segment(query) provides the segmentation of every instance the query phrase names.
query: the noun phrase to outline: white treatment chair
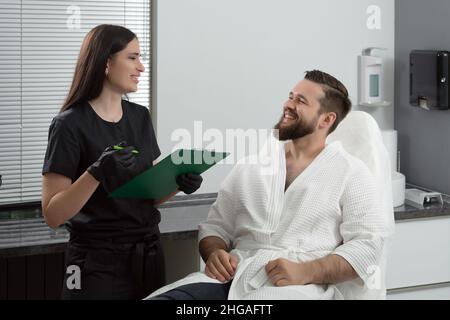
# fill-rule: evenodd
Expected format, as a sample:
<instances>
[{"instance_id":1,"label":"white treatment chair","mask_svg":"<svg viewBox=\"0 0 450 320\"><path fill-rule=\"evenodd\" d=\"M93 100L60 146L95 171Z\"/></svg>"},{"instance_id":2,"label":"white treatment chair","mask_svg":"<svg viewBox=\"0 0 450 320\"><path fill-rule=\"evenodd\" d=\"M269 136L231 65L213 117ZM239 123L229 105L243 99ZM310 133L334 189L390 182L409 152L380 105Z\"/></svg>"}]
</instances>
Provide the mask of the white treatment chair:
<instances>
[{"instance_id":1,"label":"white treatment chair","mask_svg":"<svg viewBox=\"0 0 450 320\"><path fill-rule=\"evenodd\" d=\"M391 166L388 153L384 145L380 129L374 118L368 113L361 111L351 111L343 121L339 125L334 132L329 135L327 142L340 141L347 152L360 159L365 163L375 178L378 192L378 198L381 204L382 211L380 213L383 217L388 227L388 235L391 236L394 232L395 227L392 195L391 174ZM386 286L385 282L387 253L389 240L384 245L379 270L374 270L374 272L380 272L374 277L375 283L367 288L367 299L386 299Z\"/></svg>"}]
</instances>

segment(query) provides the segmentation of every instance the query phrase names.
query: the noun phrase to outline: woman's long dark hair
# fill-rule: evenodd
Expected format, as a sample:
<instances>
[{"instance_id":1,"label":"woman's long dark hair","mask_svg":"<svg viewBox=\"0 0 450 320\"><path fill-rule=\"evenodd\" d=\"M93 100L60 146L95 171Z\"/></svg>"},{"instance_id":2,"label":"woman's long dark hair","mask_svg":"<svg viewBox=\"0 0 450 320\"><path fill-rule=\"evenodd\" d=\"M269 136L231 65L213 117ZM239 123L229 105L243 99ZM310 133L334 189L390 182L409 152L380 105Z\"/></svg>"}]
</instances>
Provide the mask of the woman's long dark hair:
<instances>
[{"instance_id":1,"label":"woman's long dark hair","mask_svg":"<svg viewBox=\"0 0 450 320\"><path fill-rule=\"evenodd\" d=\"M137 37L133 32L122 26L110 25L99 25L90 31L85 37L81 47L70 90L60 112L65 111L81 101L87 101L97 98L101 93L103 86L108 58L112 55L124 49L131 41Z\"/></svg>"}]
</instances>

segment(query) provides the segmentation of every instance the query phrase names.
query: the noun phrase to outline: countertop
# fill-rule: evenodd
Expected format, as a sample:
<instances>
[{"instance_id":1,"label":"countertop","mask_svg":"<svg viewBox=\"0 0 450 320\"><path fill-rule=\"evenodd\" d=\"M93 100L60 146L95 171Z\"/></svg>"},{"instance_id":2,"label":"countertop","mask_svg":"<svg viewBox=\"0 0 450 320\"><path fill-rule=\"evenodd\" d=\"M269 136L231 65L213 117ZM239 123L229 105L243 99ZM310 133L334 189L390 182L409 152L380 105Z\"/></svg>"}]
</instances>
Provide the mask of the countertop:
<instances>
[{"instance_id":1,"label":"countertop","mask_svg":"<svg viewBox=\"0 0 450 320\"><path fill-rule=\"evenodd\" d=\"M39 204L26 209L0 210L0 258L63 252L70 235L63 226L55 230L48 227L42 217ZM179 196L159 207L162 219L160 228L163 240L175 240L192 239L197 237L198 224L206 219L210 207L218 194L204 194L193 196ZM395 219L397 223L413 219L422 219L450 216L450 199L445 198L443 205L437 204L426 208L406 202L404 206L394 208Z\"/></svg>"}]
</instances>

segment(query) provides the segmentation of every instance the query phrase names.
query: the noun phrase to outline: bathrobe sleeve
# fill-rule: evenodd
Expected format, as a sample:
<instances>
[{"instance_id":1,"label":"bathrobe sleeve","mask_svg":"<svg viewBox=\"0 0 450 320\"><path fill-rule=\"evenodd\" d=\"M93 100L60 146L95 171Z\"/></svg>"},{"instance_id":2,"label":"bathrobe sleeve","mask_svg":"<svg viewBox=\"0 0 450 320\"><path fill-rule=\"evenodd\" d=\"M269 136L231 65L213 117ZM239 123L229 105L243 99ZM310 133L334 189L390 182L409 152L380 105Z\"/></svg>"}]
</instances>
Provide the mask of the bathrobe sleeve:
<instances>
[{"instance_id":1,"label":"bathrobe sleeve","mask_svg":"<svg viewBox=\"0 0 450 320\"><path fill-rule=\"evenodd\" d=\"M342 257L348 261L362 280L365 281L373 274L374 268L379 267L382 250L384 242L387 236L387 226L377 197L376 188L373 176L366 167L361 166L352 171L346 182L340 204L342 211L342 222L339 229L343 240L343 244L336 248L333 253Z\"/></svg>"},{"instance_id":2,"label":"bathrobe sleeve","mask_svg":"<svg viewBox=\"0 0 450 320\"><path fill-rule=\"evenodd\" d=\"M211 236L215 236L220 238L230 247L234 237L234 229L235 231L234 223L236 195L233 191L235 189L235 185L239 182L239 164L233 168L231 172L223 182L220 187L217 198L214 204L212 205L208 215L207 220L199 225L199 241L204 238Z\"/></svg>"}]
</instances>

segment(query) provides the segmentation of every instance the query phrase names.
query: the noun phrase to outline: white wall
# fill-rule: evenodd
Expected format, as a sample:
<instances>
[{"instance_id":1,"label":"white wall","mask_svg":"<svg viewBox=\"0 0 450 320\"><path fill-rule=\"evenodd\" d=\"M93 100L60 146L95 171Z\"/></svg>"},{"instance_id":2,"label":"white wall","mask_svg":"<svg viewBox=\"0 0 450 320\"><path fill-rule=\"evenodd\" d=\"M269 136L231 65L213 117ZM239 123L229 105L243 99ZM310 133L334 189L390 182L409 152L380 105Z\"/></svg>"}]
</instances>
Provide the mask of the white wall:
<instances>
[{"instance_id":1,"label":"white wall","mask_svg":"<svg viewBox=\"0 0 450 320\"><path fill-rule=\"evenodd\" d=\"M178 141L171 141L171 133L178 128L186 128L193 133L195 120L203 120L203 132L210 128L217 128L225 134L226 128L271 128L280 117L283 103L292 87L303 78L305 70L320 69L334 75L346 85L353 101L357 102L357 57L363 48L371 46L389 48L385 53L386 98L393 102L394 63L394 0L318 0L314 1L286 0L280 1L262 0L164 0L157 2L156 51L156 97L154 104L158 139L163 155L170 153ZM199 193L215 192L231 167L222 165L213 168L204 175L205 181ZM393 108L370 110L382 129L393 129ZM381 30L369 30L365 24L369 16L365 11L369 5L378 5L381 9Z\"/></svg>"}]
</instances>

